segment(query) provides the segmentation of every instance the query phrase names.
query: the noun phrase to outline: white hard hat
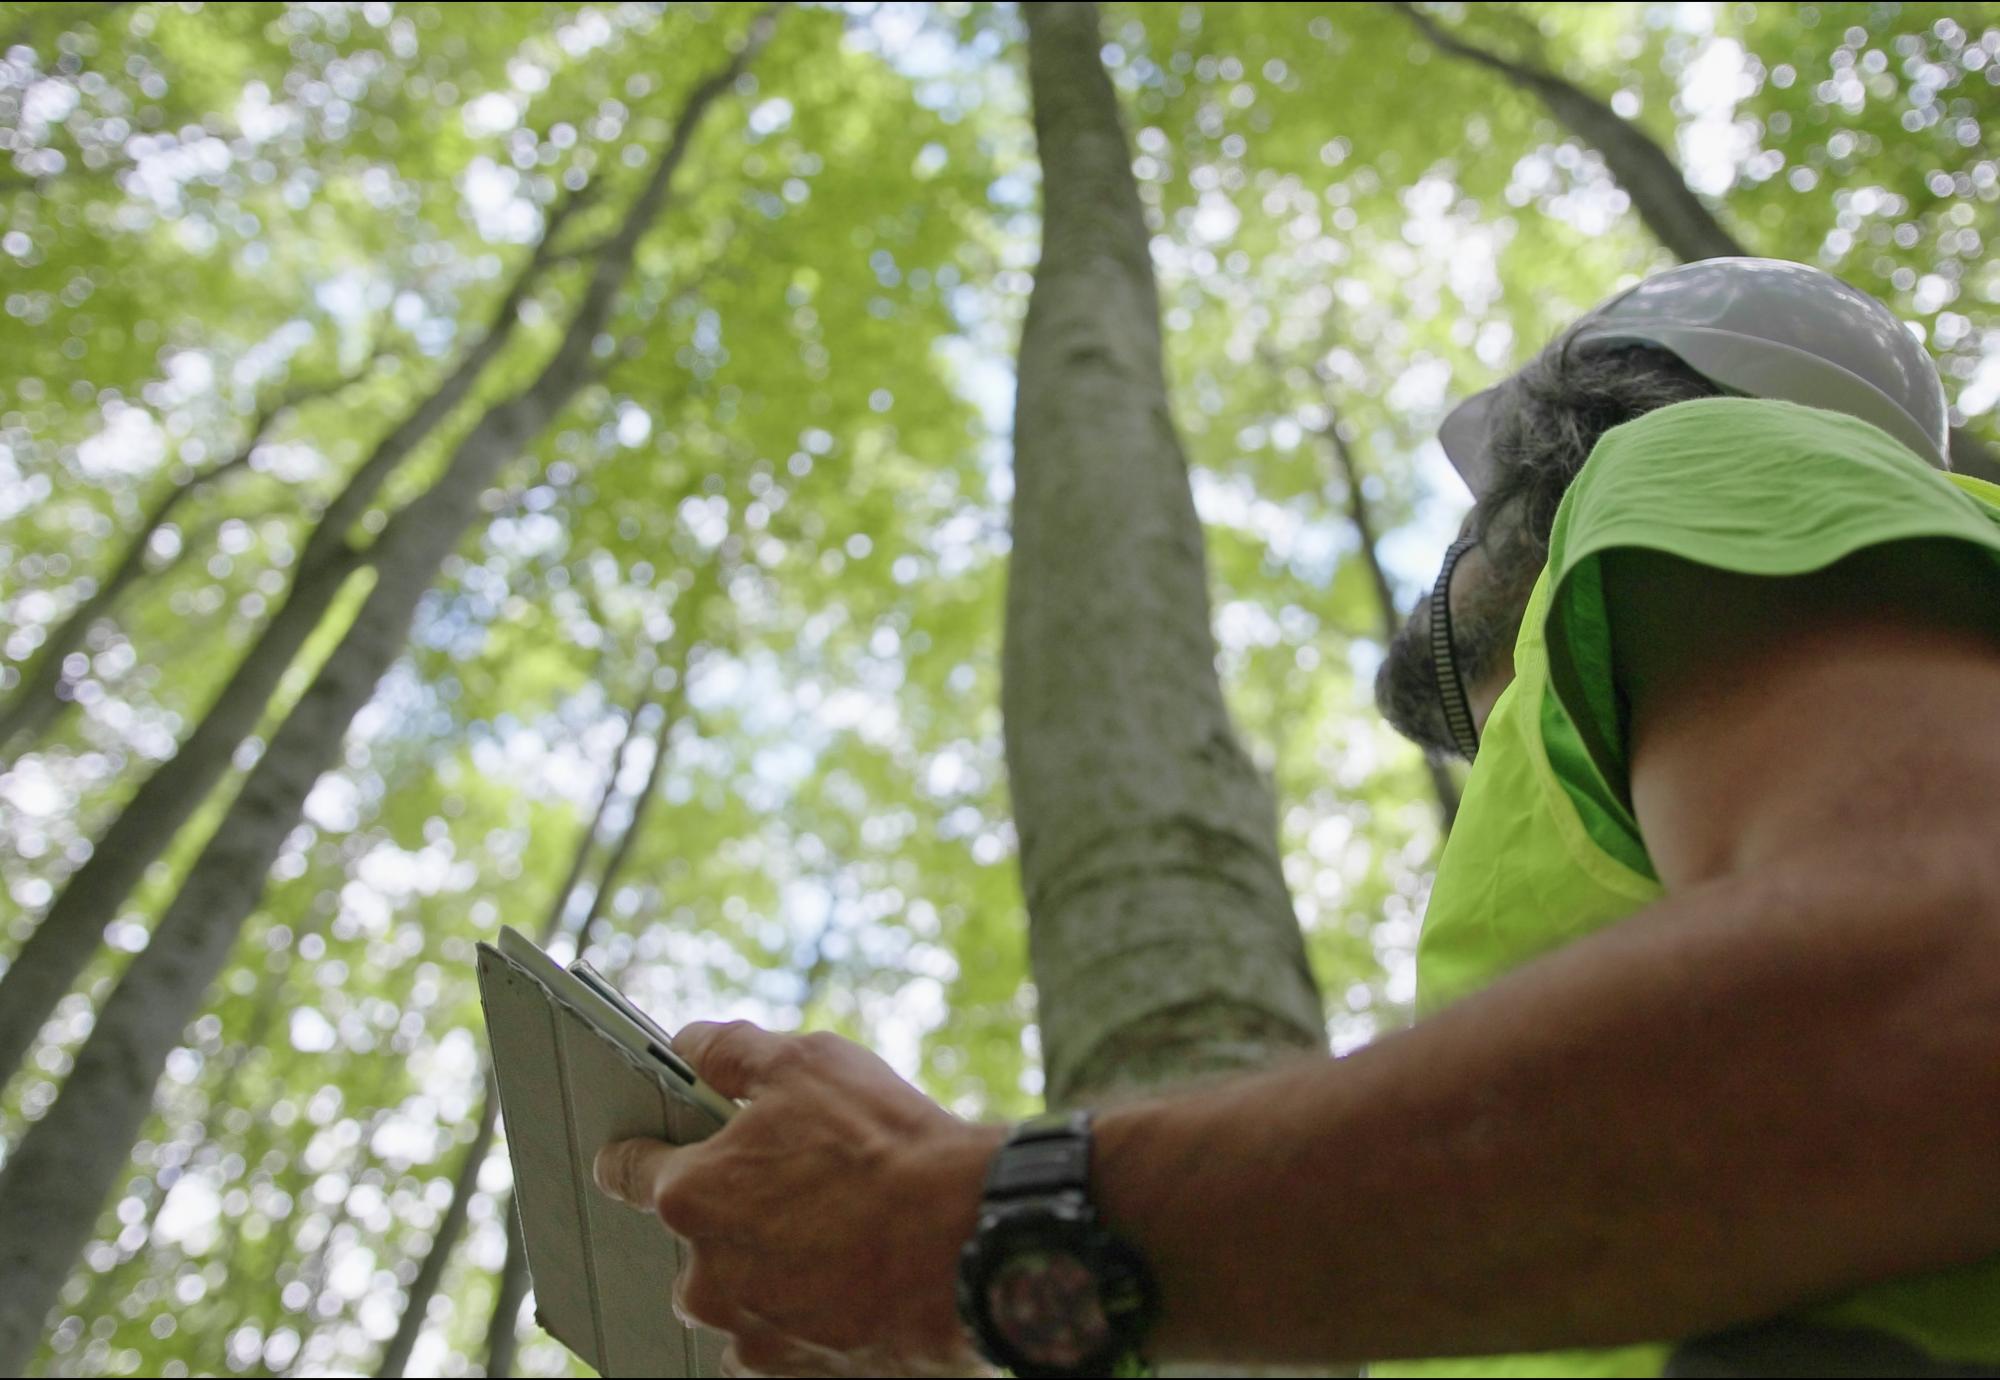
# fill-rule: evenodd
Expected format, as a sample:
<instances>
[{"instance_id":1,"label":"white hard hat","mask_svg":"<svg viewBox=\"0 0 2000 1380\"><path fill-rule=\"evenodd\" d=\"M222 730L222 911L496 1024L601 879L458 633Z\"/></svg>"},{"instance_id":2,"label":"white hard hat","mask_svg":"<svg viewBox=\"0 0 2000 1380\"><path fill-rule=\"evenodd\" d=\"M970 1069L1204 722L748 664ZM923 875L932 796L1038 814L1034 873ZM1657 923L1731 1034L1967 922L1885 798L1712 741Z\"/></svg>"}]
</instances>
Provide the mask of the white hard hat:
<instances>
[{"instance_id":1,"label":"white hard hat","mask_svg":"<svg viewBox=\"0 0 2000 1380\"><path fill-rule=\"evenodd\" d=\"M1791 261L1738 257L1701 260L1652 276L1596 308L1579 322L1567 340L1571 350L1644 343L1666 349L1708 380L1737 395L1784 400L1852 415L1882 428L1937 468L1948 469L1948 413L1942 383L1927 350L1886 305L1821 270ZM1449 413L1438 434L1448 456L1476 495L1484 491L1493 469L1485 444L1497 389L1487 389Z\"/></svg>"}]
</instances>

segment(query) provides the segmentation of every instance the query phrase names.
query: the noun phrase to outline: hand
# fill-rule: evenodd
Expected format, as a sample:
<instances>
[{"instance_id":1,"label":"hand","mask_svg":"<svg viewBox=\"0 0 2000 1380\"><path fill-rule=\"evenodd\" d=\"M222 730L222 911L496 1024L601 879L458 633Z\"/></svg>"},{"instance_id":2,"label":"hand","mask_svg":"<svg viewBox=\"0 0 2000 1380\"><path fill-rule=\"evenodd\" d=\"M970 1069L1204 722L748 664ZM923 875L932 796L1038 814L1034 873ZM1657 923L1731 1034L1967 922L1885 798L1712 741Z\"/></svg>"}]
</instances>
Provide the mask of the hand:
<instances>
[{"instance_id":1,"label":"hand","mask_svg":"<svg viewBox=\"0 0 2000 1380\"><path fill-rule=\"evenodd\" d=\"M986 1165L1004 1137L1002 1129L969 1125L937 1106L864 1048L829 1034L779 1035L740 1023L691 1025L675 1036L674 1047L718 1093L749 1100L724 1130L703 1143L682 1147L642 1138L604 1146L594 1162L599 1188L634 1207L654 1213L689 1246L675 1294L676 1313L731 1336L725 1363L734 1373L853 1375L990 1373L971 1348L952 1302L958 1251L973 1231Z\"/></svg>"}]
</instances>

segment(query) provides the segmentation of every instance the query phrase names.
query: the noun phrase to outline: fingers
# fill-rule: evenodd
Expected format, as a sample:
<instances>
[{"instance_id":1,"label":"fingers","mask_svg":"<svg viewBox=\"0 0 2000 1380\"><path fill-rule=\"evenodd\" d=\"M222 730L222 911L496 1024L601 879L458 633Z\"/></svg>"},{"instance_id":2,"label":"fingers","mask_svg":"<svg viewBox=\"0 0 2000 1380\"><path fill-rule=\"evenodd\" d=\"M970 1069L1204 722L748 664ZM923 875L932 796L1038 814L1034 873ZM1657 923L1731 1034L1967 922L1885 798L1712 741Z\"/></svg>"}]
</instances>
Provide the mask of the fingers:
<instances>
[{"instance_id":1,"label":"fingers","mask_svg":"<svg viewBox=\"0 0 2000 1380\"><path fill-rule=\"evenodd\" d=\"M789 1048L799 1037L774 1034L749 1023L738 1021L725 1023L695 1022L683 1027L673 1038L674 1051L687 1060L706 1083L727 1098L752 1098L767 1085L789 1056Z\"/></svg>"},{"instance_id":2,"label":"fingers","mask_svg":"<svg viewBox=\"0 0 2000 1380\"><path fill-rule=\"evenodd\" d=\"M594 1177L599 1188L608 1195L642 1211L657 1212L660 1199L674 1172L673 1161L680 1148L655 1139L635 1138L605 1145L598 1151L593 1164Z\"/></svg>"},{"instance_id":3,"label":"fingers","mask_svg":"<svg viewBox=\"0 0 2000 1380\"><path fill-rule=\"evenodd\" d=\"M728 1329L729 1342L720 1361L723 1374L733 1376L844 1377L874 1373L840 1353L799 1341L754 1315L740 1315Z\"/></svg>"}]
</instances>

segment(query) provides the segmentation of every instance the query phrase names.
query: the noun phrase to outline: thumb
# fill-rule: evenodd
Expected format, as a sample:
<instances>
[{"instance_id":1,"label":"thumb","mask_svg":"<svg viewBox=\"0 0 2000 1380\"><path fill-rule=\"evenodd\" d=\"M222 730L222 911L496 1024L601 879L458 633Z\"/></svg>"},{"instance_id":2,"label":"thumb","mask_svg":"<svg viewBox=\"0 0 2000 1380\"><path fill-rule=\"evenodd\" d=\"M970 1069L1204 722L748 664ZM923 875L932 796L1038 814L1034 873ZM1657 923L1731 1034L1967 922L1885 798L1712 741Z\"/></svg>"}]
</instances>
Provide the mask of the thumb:
<instances>
[{"instance_id":1,"label":"thumb","mask_svg":"<svg viewBox=\"0 0 2000 1380\"><path fill-rule=\"evenodd\" d=\"M659 1140L646 1138L635 1138L607 1144L598 1151L593 1164L594 1179L600 1190L633 1208L655 1213L661 1191L674 1171L673 1160L679 1148Z\"/></svg>"}]
</instances>

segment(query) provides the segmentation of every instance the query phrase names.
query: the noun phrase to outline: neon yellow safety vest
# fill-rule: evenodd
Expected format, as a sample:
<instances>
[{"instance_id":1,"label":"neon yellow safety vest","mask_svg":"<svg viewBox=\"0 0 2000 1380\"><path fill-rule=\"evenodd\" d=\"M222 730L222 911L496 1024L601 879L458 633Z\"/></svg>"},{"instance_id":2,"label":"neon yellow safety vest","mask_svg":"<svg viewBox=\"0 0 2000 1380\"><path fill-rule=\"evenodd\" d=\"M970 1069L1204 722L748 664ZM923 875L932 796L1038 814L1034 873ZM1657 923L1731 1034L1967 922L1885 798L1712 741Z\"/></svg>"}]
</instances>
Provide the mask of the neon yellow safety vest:
<instances>
[{"instance_id":1,"label":"neon yellow safety vest","mask_svg":"<svg viewBox=\"0 0 2000 1380\"><path fill-rule=\"evenodd\" d=\"M1553 525L1549 562L1532 595L1515 651L1516 678L1494 707L1438 872L1418 946L1419 1015L1432 1013L1552 949L1622 920L1663 895L1626 797L1623 730L1610 672L1611 639L1597 557L1616 547L1645 547L1725 571L1772 576L1810 573L1867 547L1937 537L1969 542L1994 556L1992 607L2000 625L2000 486L1933 470L1885 432L1857 419L1782 402L1731 397L1696 400L1661 409L1606 433L1571 487ZM2000 1365L2000 1256L1976 1265L1874 1287L1798 1314L1800 1322L1889 1333L1943 1363ZM1674 1345L1665 1340L1645 1347L1373 1366L1370 1374L1658 1375Z\"/></svg>"}]
</instances>

